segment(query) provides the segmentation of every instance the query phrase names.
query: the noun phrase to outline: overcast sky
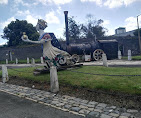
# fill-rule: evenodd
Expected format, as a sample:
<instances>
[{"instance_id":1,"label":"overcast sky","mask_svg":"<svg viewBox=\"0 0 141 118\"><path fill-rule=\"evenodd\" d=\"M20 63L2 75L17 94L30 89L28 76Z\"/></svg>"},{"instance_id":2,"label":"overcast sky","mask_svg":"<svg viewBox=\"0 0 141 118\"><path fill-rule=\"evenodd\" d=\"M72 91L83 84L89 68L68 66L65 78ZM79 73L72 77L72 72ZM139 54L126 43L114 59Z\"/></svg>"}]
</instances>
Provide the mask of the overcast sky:
<instances>
[{"instance_id":1,"label":"overcast sky","mask_svg":"<svg viewBox=\"0 0 141 118\"><path fill-rule=\"evenodd\" d=\"M47 21L48 22L48 26L45 31L47 32L51 32L55 33L56 37L63 37L63 32L65 27L64 18L64 13L63 13L66 9L69 13L68 15L69 17L73 16L76 21L77 22L81 23L85 23L86 21L86 15L88 14L92 14L97 20L100 19L104 20L103 26L108 29L107 35L111 35L115 33L115 29L119 27L126 27L127 32L128 31L133 30L137 28L137 15L141 14L141 0L0 0L0 34L1 36L3 32L3 28L16 19L22 20L26 20L30 23L31 23L35 26L37 22L37 19L43 19ZM0 44L4 44L8 40L2 40L4 39L0 38ZM141 15L139 18L140 24L141 26Z\"/></svg>"}]
</instances>

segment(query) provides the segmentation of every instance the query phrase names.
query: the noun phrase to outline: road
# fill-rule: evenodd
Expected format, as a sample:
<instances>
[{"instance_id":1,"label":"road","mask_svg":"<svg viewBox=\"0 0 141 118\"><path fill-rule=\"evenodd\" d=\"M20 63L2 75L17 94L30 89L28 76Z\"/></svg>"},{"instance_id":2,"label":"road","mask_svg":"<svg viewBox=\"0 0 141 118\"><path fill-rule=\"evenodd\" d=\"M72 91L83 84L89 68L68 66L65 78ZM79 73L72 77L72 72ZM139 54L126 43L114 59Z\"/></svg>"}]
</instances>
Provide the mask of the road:
<instances>
[{"instance_id":1,"label":"road","mask_svg":"<svg viewBox=\"0 0 141 118\"><path fill-rule=\"evenodd\" d=\"M66 112L50 107L47 106L42 104L36 103L32 101L17 97L18 96L14 96L3 92L0 92L0 118L81 118L83 117L72 114L68 112Z\"/></svg>"}]
</instances>

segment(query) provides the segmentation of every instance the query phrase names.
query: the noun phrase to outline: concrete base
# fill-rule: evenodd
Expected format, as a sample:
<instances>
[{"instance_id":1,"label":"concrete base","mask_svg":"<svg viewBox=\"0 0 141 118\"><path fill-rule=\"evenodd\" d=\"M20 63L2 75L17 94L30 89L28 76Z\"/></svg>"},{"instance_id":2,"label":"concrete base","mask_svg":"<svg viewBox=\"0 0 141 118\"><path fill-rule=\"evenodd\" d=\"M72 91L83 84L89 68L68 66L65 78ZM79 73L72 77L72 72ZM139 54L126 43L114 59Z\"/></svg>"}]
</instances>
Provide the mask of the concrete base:
<instances>
[{"instance_id":1,"label":"concrete base","mask_svg":"<svg viewBox=\"0 0 141 118\"><path fill-rule=\"evenodd\" d=\"M102 54L103 64L103 66L108 67L107 58L106 54Z\"/></svg>"},{"instance_id":2,"label":"concrete base","mask_svg":"<svg viewBox=\"0 0 141 118\"><path fill-rule=\"evenodd\" d=\"M51 66L50 69L50 88L51 92L55 93L59 91L59 85L58 81L57 70L55 66Z\"/></svg>"},{"instance_id":3,"label":"concrete base","mask_svg":"<svg viewBox=\"0 0 141 118\"><path fill-rule=\"evenodd\" d=\"M4 83L8 81L9 80L7 68L5 65L2 65L2 82Z\"/></svg>"}]
</instances>

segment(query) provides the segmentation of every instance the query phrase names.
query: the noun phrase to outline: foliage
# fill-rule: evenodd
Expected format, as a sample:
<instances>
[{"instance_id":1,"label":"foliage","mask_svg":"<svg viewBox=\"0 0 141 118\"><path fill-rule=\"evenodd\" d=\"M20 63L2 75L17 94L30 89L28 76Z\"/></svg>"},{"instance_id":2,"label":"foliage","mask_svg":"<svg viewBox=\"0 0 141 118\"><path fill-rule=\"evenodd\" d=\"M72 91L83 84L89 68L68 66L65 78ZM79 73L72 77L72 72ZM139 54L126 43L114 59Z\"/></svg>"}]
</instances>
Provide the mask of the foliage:
<instances>
[{"instance_id":1,"label":"foliage","mask_svg":"<svg viewBox=\"0 0 141 118\"><path fill-rule=\"evenodd\" d=\"M23 32L26 32L27 36L28 34L29 39L33 40L37 40L39 36L39 34L37 32L35 27L33 27L33 25L29 23L25 20L21 20L21 21L17 19L15 20L17 21L13 21L4 28L3 32L4 34L2 36L3 39L7 39L8 41L8 46L13 46L22 45L26 43L22 41L21 38Z\"/></svg>"},{"instance_id":2,"label":"foliage","mask_svg":"<svg viewBox=\"0 0 141 118\"><path fill-rule=\"evenodd\" d=\"M103 27L102 26L103 20L99 19L100 20L94 20L92 15L88 14L90 15L87 15L88 20L87 24L83 25L85 24L81 24L81 28L82 36L83 37L90 39L95 38L95 36L99 38L99 37L103 37L105 33L105 30L107 30Z\"/></svg>"},{"instance_id":3,"label":"foliage","mask_svg":"<svg viewBox=\"0 0 141 118\"><path fill-rule=\"evenodd\" d=\"M70 40L73 39L71 40L78 39L79 39L80 35L80 25L78 25L74 19L72 18L74 17L70 17L69 19L68 17L68 32ZM64 36L66 33L67 32L64 32Z\"/></svg>"},{"instance_id":4,"label":"foliage","mask_svg":"<svg viewBox=\"0 0 141 118\"><path fill-rule=\"evenodd\" d=\"M135 29L134 35L137 36L138 36L138 28L136 31ZM140 32L140 37L141 35L141 29L139 29Z\"/></svg>"},{"instance_id":5,"label":"foliage","mask_svg":"<svg viewBox=\"0 0 141 118\"><path fill-rule=\"evenodd\" d=\"M88 19L87 23L80 24L75 21L73 17L72 18L68 18L68 23L69 37L71 41L71 39L74 40L80 39L84 38L89 39L94 39L96 37L103 37L106 31L106 29L102 26L103 20L99 19L100 20L93 19L92 15L87 15L87 19ZM66 33L65 31L64 35Z\"/></svg>"}]
</instances>

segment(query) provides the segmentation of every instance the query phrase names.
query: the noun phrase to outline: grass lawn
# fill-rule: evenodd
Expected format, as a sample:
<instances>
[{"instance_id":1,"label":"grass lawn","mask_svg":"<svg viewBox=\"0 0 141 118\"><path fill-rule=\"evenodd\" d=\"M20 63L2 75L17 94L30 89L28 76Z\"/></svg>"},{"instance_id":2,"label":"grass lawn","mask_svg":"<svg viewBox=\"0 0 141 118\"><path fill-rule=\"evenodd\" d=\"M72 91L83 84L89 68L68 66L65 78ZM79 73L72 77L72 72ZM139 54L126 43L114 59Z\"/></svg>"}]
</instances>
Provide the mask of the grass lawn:
<instances>
[{"instance_id":1,"label":"grass lawn","mask_svg":"<svg viewBox=\"0 0 141 118\"><path fill-rule=\"evenodd\" d=\"M18 60L18 64L26 64L27 62L27 60ZM16 60L12 61L8 61L9 64L13 64L16 63ZM35 63L41 63L40 59L35 59ZM5 61L0 61L0 64L5 64L7 62ZM31 60L30 58L30 62L31 64Z\"/></svg>"},{"instance_id":2,"label":"grass lawn","mask_svg":"<svg viewBox=\"0 0 141 118\"><path fill-rule=\"evenodd\" d=\"M128 93L133 94L137 94L141 95L141 76L121 76L123 77L117 76L105 76L93 75L81 73L72 72L68 70L64 71L62 71L58 72L58 74L59 82L60 86L65 84L66 85L76 86L80 87L84 87L90 89L99 89L111 91L115 91ZM108 68L101 66L82 66L84 67L77 69L72 70L81 72L97 74L119 75L123 74L124 75L141 75L141 68L137 67L138 68L117 67L108 67ZM42 75L36 76L33 75L33 70L36 69L32 67L28 68L30 67L26 68L14 69L15 70L10 69L8 70L9 74L9 76L18 76L18 77L32 80L39 81L45 81L49 82L50 80L49 74ZM0 77L2 73L0 70ZM18 71L15 71L16 70Z\"/></svg>"},{"instance_id":3,"label":"grass lawn","mask_svg":"<svg viewBox=\"0 0 141 118\"><path fill-rule=\"evenodd\" d=\"M139 55L137 56L132 56L132 60L141 60L141 56ZM123 56L122 59L124 59L128 60L128 57L127 56Z\"/></svg>"}]
</instances>

